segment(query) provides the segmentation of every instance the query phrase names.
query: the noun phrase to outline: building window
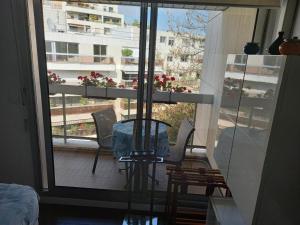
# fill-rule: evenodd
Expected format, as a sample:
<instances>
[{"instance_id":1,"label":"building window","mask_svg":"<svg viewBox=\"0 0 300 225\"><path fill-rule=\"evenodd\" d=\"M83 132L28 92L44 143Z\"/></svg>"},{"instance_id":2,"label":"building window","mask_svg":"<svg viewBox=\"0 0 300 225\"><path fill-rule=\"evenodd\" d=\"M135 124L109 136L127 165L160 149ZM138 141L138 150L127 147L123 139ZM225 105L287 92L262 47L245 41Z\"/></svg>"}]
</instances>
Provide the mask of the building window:
<instances>
[{"instance_id":1,"label":"building window","mask_svg":"<svg viewBox=\"0 0 300 225\"><path fill-rule=\"evenodd\" d=\"M55 42L55 61L70 61L74 62L79 59L78 58L77 56L79 53L78 43L59 42Z\"/></svg>"},{"instance_id":2,"label":"building window","mask_svg":"<svg viewBox=\"0 0 300 225\"><path fill-rule=\"evenodd\" d=\"M187 47L191 46L191 41L188 39L184 38L183 40L182 38L182 43L184 47Z\"/></svg>"},{"instance_id":3,"label":"building window","mask_svg":"<svg viewBox=\"0 0 300 225\"><path fill-rule=\"evenodd\" d=\"M173 46L174 44L174 39L173 38L169 38L168 44L169 46Z\"/></svg>"},{"instance_id":4,"label":"building window","mask_svg":"<svg viewBox=\"0 0 300 225\"><path fill-rule=\"evenodd\" d=\"M55 42L55 45L56 53L68 53L67 50L67 42Z\"/></svg>"},{"instance_id":5,"label":"building window","mask_svg":"<svg viewBox=\"0 0 300 225\"><path fill-rule=\"evenodd\" d=\"M94 45L94 55L97 56L105 56L107 53L107 46L105 45Z\"/></svg>"},{"instance_id":6,"label":"building window","mask_svg":"<svg viewBox=\"0 0 300 225\"><path fill-rule=\"evenodd\" d=\"M106 27L104 29L104 34L107 34L105 35L110 34L111 34L111 29Z\"/></svg>"},{"instance_id":7,"label":"building window","mask_svg":"<svg viewBox=\"0 0 300 225\"><path fill-rule=\"evenodd\" d=\"M166 37L164 36L160 36L160 43L165 43L166 41Z\"/></svg>"},{"instance_id":8,"label":"building window","mask_svg":"<svg viewBox=\"0 0 300 225\"><path fill-rule=\"evenodd\" d=\"M55 45L56 53L75 54L79 54L78 43L59 42L55 42Z\"/></svg>"},{"instance_id":9,"label":"building window","mask_svg":"<svg viewBox=\"0 0 300 225\"><path fill-rule=\"evenodd\" d=\"M109 7L109 12L113 12L113 7Z\"/></svg>"},{"instance_id":10,"label":"building window","mask_svg":"<svg viewBox=\"0 0 300 225\"><path fill-rule=\"evenodd\" d=\"M89 15L87 14L79 13L78 15L78 19L81 20L85 21L89 21Z\"/></svg>"},{"instance_id":11,"label":"building window","mask_svg":"<svg viewBox=\"0 0 300 225\"><path fill-rule=\"evenodd\" d=\"M167 56L167 60L168 62L172 62L173 61L173 57L171 56Z\"/></svg>"},{"instance_id":12,"label":"building window","mask_svg":"<svg viewBox=\"0 0 300 225\"><path fill-rule=\"evenodd\" d=\"M107 52L107 46L105 45L94 45L94 62L100 62L104 59L106 58L104 57L102 56L106 56Z\"/></svg>"},{"instance_id":13,"label":"building window","mask_svg":"<svg viewBox=\"0 0 300 225\"><path fill-rule=\"evenodd\" d=\"M78 54L79 53L78 44L76 43L68 43L68 53L71 54Z\"/></svg>"},{"instance_id":14,"label":"building window","mask_svg":"<svg viewBox=\"0 0 300 225\"><path fill-rule=\"evenodd\" d=\"M84 32L84 28L85 30L84 26L77 25L69 24L69 31L72 32Z\"/></svg>"},{"instance_id":15,"label":"building window","mask_svg":"<svg viewBox=\"0 0 300 225\"><path fill-rule=\"evenodd\" d=\"M180 57L181 61L182 62L187 62L188 60L188 55L183 55Z\"/></svg>"}]
</instances>

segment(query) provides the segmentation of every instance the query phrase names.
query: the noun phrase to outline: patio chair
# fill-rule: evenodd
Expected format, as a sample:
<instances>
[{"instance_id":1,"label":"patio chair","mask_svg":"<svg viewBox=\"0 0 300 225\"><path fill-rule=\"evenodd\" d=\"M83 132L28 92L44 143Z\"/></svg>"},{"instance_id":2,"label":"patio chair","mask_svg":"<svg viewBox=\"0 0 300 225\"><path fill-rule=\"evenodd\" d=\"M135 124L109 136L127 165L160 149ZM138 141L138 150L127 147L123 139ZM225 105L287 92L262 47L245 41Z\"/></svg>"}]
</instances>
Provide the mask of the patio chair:
<instances>
[{"instance_id":1,"label":"patio chair","mask_svg":"<svg viewBox=\"0 0 300 225\"><path fill-rule=\"evenodd\" d=\"M194 128L189 121L186 118L181 122L180 127L178 132L176 144L174 146L170 146L170 151L169 155L164 158L164 162L167 164L171 164L180 167L185 158L186 150L189 140L192 134L195 130Z\"/></svg>"},{"instance_id":2,"label":"patio chair","mask_svg":"<svg viewBox=\"0 0 300 225\"><path fill-rule=\"evenodd\" d=\"M117 122L116 115L114 109L110 108L107 109L103 110L102 110L91 114L94 120L97 136L97 140L99 147L98 147L96 155L94 161L92 172L94 175L97 164L99 156L100 150L103 149L112 149L112 138L113 124Z\"/></svg>"}]
</instances>

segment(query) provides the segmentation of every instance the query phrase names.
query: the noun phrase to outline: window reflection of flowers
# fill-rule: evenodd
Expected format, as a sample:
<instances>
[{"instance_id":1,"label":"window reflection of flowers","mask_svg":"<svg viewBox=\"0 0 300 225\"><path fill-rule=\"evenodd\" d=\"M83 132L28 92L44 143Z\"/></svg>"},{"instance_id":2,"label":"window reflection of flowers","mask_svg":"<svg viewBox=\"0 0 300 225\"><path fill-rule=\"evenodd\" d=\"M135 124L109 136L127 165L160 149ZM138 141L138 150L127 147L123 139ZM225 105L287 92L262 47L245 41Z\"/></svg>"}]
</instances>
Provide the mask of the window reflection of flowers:
<instances>
[{"instance_id":1,"label":"window reflection of flowers","mask_svg":"<svg viewBox=\"0 0 300 225\"><path fill-rule=\"evenodd\" d=\"M60 77L60 76L55 73L54 73L51 71L47 71L48 81L49 84L60 84L65 83L65 80L61 78Z\"/></svg>"}]
</instances>

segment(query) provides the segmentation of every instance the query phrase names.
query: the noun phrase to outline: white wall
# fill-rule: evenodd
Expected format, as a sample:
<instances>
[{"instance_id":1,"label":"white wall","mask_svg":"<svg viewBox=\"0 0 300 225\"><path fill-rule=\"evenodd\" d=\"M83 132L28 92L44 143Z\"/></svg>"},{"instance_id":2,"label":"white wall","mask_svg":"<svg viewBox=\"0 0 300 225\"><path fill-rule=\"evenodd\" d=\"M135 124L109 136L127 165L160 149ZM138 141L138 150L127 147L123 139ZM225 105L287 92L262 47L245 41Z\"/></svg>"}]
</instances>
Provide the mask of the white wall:
<instances>
[{"instance_id":1,"label":"white wall","mask_svg":"<svg viewBox=\"0 0 300 225\"><path fill-rule=\"evenodd\" d=\"M256 13L256 9L234 8L229 8L223 12L213 12L209 14L209 20L207 33L206 37L204 57L202 77L200 83L200 93L211 94L215 96L213 105L198 105L196 123L196 130L194 138L195 144L206 144L208 152L209 159L213 167L217 166L213 158L213 153L215 145L215 140L217 129L217 123L219 112L224 76L227 55L232 54L243 53L243 49L246 43L251 40L255 17ZM208 129L207 136L206 133L207 128Z\"/></svg>"},{"instance_id":2,"label":"white wall","mask_svg":"<svg viewBox=\"0 0 300 225\"><path fill-rule=\"evenodd\" d=\"M33 123L34 108L32 104L32 89L26 89L25 94L21 92L23 88L30 86L31 76L30 61L28 61L30 55L26 30L26 14L25 1L7 0L0 1L0 12L4 19L0 20L0 24L2 31L0 35L1 40L0 45L0 65L1 71L0 94L1 113L0 122L0 182L26 184L34 186L35 180L34 162L33 151L36 150L36 144L31 141L30 133L34 134L35 131L30 128Z\"/></svg>"}]
</instances>

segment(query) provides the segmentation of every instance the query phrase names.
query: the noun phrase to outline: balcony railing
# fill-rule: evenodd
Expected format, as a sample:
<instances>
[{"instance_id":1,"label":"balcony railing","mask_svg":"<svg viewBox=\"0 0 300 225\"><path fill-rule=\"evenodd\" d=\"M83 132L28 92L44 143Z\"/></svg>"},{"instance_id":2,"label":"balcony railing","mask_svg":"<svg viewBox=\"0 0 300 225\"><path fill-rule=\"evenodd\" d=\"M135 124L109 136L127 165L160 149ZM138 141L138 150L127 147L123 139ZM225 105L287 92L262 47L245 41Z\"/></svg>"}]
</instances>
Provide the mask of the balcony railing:
<instances>
[{"instance_id":1,"label":"balcony railing","mask_svg":"<svg viewBox=\"0 0 300 225\"><path fill-rule=\"evenodd\" d=\"M112 88L105 88L65 85L49 84L50 97L52 122L52 130L54 136L63 138L66 144L69 138L96 139L96 133L92 118L90 114L95 111L99 111L108 107L115 107L116 99L120 99L117 102L119 108L115 110L120 114L119 119L135 118L136 108L136 90L132 89ZM197 107L198 104L204 104L211 105L213 102L213 96L211 95L190 93L176 93L156 91L153 95L154 105L153 116L158 119L165 120L163 119L171 116L169 115L161 114L163 108L168 108L172 110L173 107L181 107L181 109L188 109L187 111L188 115L185 115L181 110L177 110L180 119L187 116L195 122ZM174 141L176 131L171 131L170 141ZM77 96L83 100L78 103L74 103L74 96ZM54 102L55 97L58 101ZM165 118L160 118L161 115Z\"/></svg>"},{"instance_id":2,"label":"balcony railing","mask_svg":"<svg viewBox=\"0 0 300 225\"><path fill-rule=\"evenodd\" d=\"M122 56L121 59L121 64L124 65L138 65L139 59L138 57L126 56ZM163 60L156 60L155 63L156 66L163 66L163 62L164 64ZM149 63L148 62L146 59L145 64Z\"/></svg>"},{"instance_id":3,"label":"balcony railing","mask_svg":"<svg viewBox=\"0 0 300 225\"><path fill-rule=\"evenodd\" d=\"M115 64L114 59L113 57L103 56L92 56L82 55L72 54L54 53L46 53L47 61L49 62L64 63L68 62L69 63L91 64Z\"/></svg>"},{"instance_id":4,"label":"balcony railing","mask_svg":"<svg viewBox=\"0 0 300 225\"><path fill-rule=\"evenodd\" d=\"M121 64L126 65L138 65L139 59L138 57L128 57L122 56L121 60Z\"/></svg>"}]
</instances>

